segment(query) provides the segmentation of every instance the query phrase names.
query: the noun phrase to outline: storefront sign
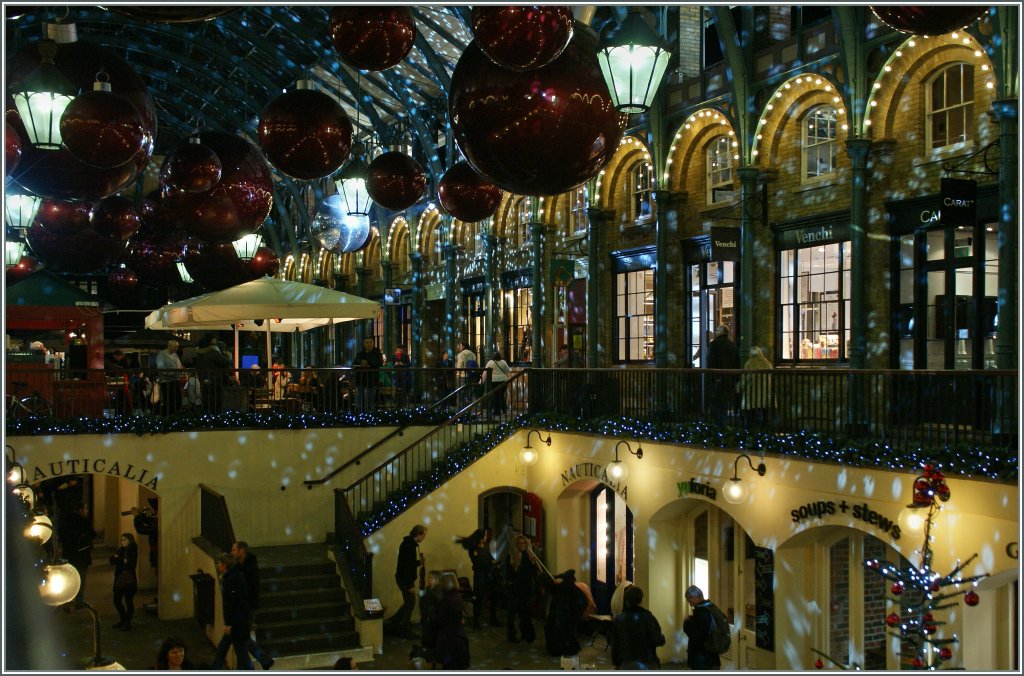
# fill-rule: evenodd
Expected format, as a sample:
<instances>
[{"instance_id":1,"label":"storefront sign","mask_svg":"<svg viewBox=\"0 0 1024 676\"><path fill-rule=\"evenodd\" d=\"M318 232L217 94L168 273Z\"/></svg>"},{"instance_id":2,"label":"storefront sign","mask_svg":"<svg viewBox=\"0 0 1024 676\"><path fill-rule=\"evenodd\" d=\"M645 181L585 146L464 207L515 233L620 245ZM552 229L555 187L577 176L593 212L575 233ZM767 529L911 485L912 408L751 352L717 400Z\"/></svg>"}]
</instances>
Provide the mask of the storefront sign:
<instances>
[{"instance_id":1,"label":"storefront sign","mask_svg":"<svg viewBox=\"0 0 1024 676\"><path fill-rule=\"evenodd\" d=\"M519 270L502 273L502 284L503 288L508 289L531 288L532 284L532 270Z\"/></svg>"},{"instance_id":2,"label":"storefront sign","mask_svg":"<svg viewBox=\"0 0 1024 676\"><path fill-rule=\"evenodd\" d=\"M707 484L699 483L696 478L691 478L690 482L677 482L677 488L679 497L691 495L702 495L713 501L716 500L717 493L714 488Z\"/></svg>"},{"instance_id":3,"label":"storefront sign","mask_svg":"<svg viewBox=\"0 0 1024 676\"><path fill-rule=\"evenodd\" d=\"M476 295L484 293L485 287L485 281L484 277L475 277L471 278L463 279L461 283L463 295Z\"/></svg>"},{"instance_id":4,"label":"storefront sign","mask_svg":"<svg viewBox=\"0 0 1024 676\"><path fill-rule=\"evenodd\" d=\"M32 475L32 483L60 476L88 473L93 474L103 474L135 481L155 491L157 487L159 475L152 474L150 470L137 468L128 462L123 465L116 461L108 466L108 460L101 458L93 459L86 458L82 459L70 459L50 463L45 466L37 466Z\"/></svg>"},{"instance_id":5,"label":"storefront sign","mask_svg":"<svg viewBox=\"0 0 1024 676\"><path fill-rule=\"evenodd\" d=\"M628 487L610 479L607 474L606 466L594 463L578 463L570 467L560 475L563 483L563 487L576 481L583 479L595 479L612 489L622 500L627 501Z\"/></svg>"},{"instance_id":6,"label":"storefront sign","mask_svg":"<svg viewBox=\"0 0 1024 676\"><path fill-rule=\"evenodd\" d=\"M867 503L851 504L844 499L837 503L833 501L821 501L811 502L790 511L792 523L798 523L810 519L818 519L837 514L845 515L849 513L853 518L866 522L891 535L894 540L899 540L902 533L897 521L888 518L880 513L870 509Z\"/></svg>"},{"instance_id":7,"label":"storefront sign","mask_svg":"<svg viewBox=\"0 0 1024 676\"><path fill-rule=\"evenodd\" d=\"M735 261L739 260L739 245L740 229L733 227L712 226L710 229L710 259L714 261Z\"/></svg>"},{"instance_id":8,"label":"storefront sign","mask_svg":"<svg viewBox=\"0 0 1024 676\"><path fill-rule=\"evenodd\" d=\"M778 231L776 239L776 246L780 249L793 249L822 244L846 241L850 239L850 226L847 222L843 224L831 224L789 229Z\"/></svg>"},{"instance_id":9,"label":"storefront sign","mask_svg":"<svg viewBox=\"0 0 1024 676\"><path fill-rule=\"evenodd\" d=\"M964 226L972 227L976 224L977 186L976 181L960 179L945 178L941 180L941 210L940 221L943 225Z\"/></svg>"},{"instance_id":10,"label":"storefront sign","mask_svg":"<svg viewBox=\"0 0 1024 676\"><path fill-rule=\"evenodd\" d=\"M440 300L445 298L445 284L440 282L438 283L429 284L424 287L426 301L431 301Z\"/></svg>"},{"instance_id":11,"label":"storefront sign","mask_svg":"<svg viewBox=\"0 0 1024 676\"><path fill-rule=\"evenodd\" d=\"M575 263L573 259L553 259L551 262L551 277L553 286L558 287L566 287L570 285L574 279Z\"/></svg>"}]
</instances>

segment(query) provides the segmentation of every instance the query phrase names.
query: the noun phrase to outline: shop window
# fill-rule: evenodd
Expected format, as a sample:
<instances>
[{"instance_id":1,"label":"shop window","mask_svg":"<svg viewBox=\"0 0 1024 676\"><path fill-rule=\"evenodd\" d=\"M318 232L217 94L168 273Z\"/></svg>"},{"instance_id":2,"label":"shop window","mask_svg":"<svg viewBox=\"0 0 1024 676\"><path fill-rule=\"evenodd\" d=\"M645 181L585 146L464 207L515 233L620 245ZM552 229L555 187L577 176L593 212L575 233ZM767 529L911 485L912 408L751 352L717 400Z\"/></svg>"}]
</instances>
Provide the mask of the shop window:
<instances>
[{"instance_id":1,"label":"shop window","mask_svg":"<svg viewBox=\"0 0 1024 676\"><path fill-rule=\"evenodd\" d=\"M812 109L806 117L803 127L803 143L802 148L804 175L804 180L813 180L834 174L836 158L836 110L831 106L819 106Z\"/></svg>"},{"instance_id":2,"label":"shop window","mask_svg":"<svg viewBox=\"0 0 1024 676\"><path fill-rule=\"evenodd\" d=\"M519 364L525 364L532 361L532 328L531 317L532 289L526 287L522 288L511 289L505 292L505 315L507 323L506 332L508 343L506 347L506 354L511 362Z\"/></svg>"},{"instance_id":3,"label":"shop window","mask_svg":"<svg viewBox=\"0 0 1024 676\"><path fill-rule=\"evenodd\" d=\"M616 273L616 320L617 361L626 363L641 362L651 362L654 358L654 269Z\"/></svg>"},{"instance_id":4,"label":"shop window","mask_svg":"<svg viewBox=\"0 0 1024 676\"><path fill-rule=\"evenodd\" d=\"M782 251L780 265L780 297L781 359L795 361L845 360L849 333L850 243L843 242Z\"/></svg>"},{"instance_id":5,"label":"shop window","mask_svg":"<svg viewBox=\"0 0 1024 676\"><path fill-rule=\"evenodd\" d=\"M973 109L973 66L963 63L957 63L946 68L936 75L926 87L927 122L926 127L929 148L936 149L972 141Z\"/></svg>"},{"instance_id":6,"label":"shop window","mask_svg":"<svg viewBox=\"0 0 1024 676\"><path fill-rule=\"evenodd\" d=\"M653 183L653 168L651 164L646 162L641 162L632 170L632 193L631 217L633 221L644 221L653 218L653 193L652 189Z\"/></svg>"},{"instance_id":7,"label":"shop window","mask_svg":"<svg viewBox=\"0 0 1024 676\"><path fill-rule=\"evenodd\" d=\"M721 203L730 201L734 198L733 179L733 155L729 137L724 135L718 137L711 142L707 149L707 200L709 204Z\"/></svg>"},{"instance_id":8,"label":"shop window","mask_svg":"<svg viewBox=\"0 0 1024 676\"><path fill-rule=\"evenodd\" d=\"M532 213L529 199L524 197L519 200L516 207L517 221L515 225L515 229L510 242L513 248L521 248L527 245L529 241L529 230L532 217Z\"/></svg>"},{"instance_id":9,"label":"shop window","mask_svg":"<svg viewBox=\"0 0 1024 676\"><path fill-rule=\"evenodd\" d=\"M692 367L698 368L707 364L707 347L713 337L715 327L725 324L735 336L734 283L736 263L732 261L713 261L689 265L689 291L689 341Z\"/></svg>"},{"instance_id":10,"label":"shop window","mask_svg":"<svg viewBox=\"0 0 1024 676\"><path fill-rule=\"evenodd\" d=\"M569 222L569 235L579 235L586 234L588 226L587 207L587 189L585 185L577 188L572 192L571 212Z\"/></svg>"}]
</instances>

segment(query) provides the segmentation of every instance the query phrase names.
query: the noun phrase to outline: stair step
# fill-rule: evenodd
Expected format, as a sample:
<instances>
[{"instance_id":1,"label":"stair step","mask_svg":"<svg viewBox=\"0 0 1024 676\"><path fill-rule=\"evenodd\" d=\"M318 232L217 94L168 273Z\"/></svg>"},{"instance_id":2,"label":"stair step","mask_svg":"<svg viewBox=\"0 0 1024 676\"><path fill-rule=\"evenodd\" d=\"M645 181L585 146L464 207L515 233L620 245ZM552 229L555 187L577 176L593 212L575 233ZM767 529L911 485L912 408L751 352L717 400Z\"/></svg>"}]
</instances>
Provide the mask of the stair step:
<instances>
[{"instance_id":1,"label":"stair step","mask_svg":"<svg viewBox=\"0 0 1024 676\"><path fill-rule=\"evenodd\" d=\"M329 560L325 560L306 563L272 564L260 564L261 580L284 577L303 576L322 575L336 572L335 564Z\"/></svg>"},{"instance_id":2,"label":"stair step","mask_svg":"<svg viewBox=\"0 0 1024 676\"><path fill-rule=\"evenodd\" d=\"M296 655L358 647L360 645L359 636L356 632L332 632L306 636L301 636L262 643L262 647L273 656Z\"/></svg>"},{"instance_id":3,"label":"stair step","mask_svg":"<svg viewBox=\"0 0 1024 676\"><path fill-rule=\"evenodd\" d=\"M261 599L263 594L276 592L298 590L326 589L337 588L339 584L338 575L333 569L330 573L302 576L286 576L262 577L260 584Z\"/></svg>"},{"instance_id":4,"label":"stair step","mask_svg":"<svg viewBox=\"0 0 1024 676\"><path fill-rule=\"evenodd\" d=\"M340 604L335 602L310 603L301 605L291 604L274 607L268 607L263 604L261 598L261 606L258 617L260 625L268 625L295 620L299 620L326 617L342 617L351 615L350 605L348 603Z\"/></svg>"},{"instance_id":5,"label":"stair step","mask_svg":"<svg viewBox=\"0 0 1024 676\"><path fill-rule=\"evenodd\" d=\"M331 603L338 604L346 602L345 594L340 588L340 584L332 588L279 591L264 593L261 586L260 601L260 610L266 610L271 608L290 607L306 605L314 605L324 603Z\"/></svg>"},{"instance_id":6,"label":"stair step","mask_svg":"<svg viewBox=\"0 0 1024 676\"><path fill-rule=\"evenodd\" d=\"M340 633L355 630L355 619L351 617L330 616L321 618L307 618L295 619L284 622L269 623L261 621L257 632L261 642L270 642L298 636L328 633Z\"/></svg>"}]
</instances>

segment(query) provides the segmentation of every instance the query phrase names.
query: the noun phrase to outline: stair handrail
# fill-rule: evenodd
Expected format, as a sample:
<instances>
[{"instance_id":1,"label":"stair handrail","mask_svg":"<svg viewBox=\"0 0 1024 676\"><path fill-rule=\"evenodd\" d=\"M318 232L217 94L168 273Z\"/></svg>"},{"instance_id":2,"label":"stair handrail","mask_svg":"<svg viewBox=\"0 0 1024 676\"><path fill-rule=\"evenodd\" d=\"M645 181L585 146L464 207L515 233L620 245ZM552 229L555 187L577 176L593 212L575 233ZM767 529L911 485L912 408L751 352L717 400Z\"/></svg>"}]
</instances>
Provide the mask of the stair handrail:
<instances>
[{"instance_id":1,"label":"stair handrail","mask_svg":"<svg viewBox=\"0 0 1024 676\"><path fill-rule=\"evenodd\" d=\"M341 489L335 489L335 546L341 553L347 565L343 567L351 576L351 581L360 596L358 606L353 604L354 610L361 610L363 600L372 598L372 565L373 553L367 549L354 515Z\"/></svg>"},{"instance_id":2,"label":"stair handrail","mask_svg":"<svg viewBox=\"0 0 1024 676\"><path fill-rule=\"evenodd\" d=\"M374 443L320 479L303 480L308 490L312 490L315 485L321 485L326 483L345 469L354 464L359 465L361 460L396 436L401 436L413 424L406 424L397 428ZM426 413L431 413L443 405L447 405L448 400L454 397L459 397L465 389L474 386L474 382L461 385L428 408Z\"/></svg>"},{"instance_id":3,"label":"stair handrail","mask_svg":"<svg viewBox=\"0 0 1024 676\"><path fill-rule=\"evenodd\" d=\"M235 537L228 507L225 497L215 490L204 484L200 483L200 535L223 551L228 552L235 541Z\"/></svg>"}]
</instances>

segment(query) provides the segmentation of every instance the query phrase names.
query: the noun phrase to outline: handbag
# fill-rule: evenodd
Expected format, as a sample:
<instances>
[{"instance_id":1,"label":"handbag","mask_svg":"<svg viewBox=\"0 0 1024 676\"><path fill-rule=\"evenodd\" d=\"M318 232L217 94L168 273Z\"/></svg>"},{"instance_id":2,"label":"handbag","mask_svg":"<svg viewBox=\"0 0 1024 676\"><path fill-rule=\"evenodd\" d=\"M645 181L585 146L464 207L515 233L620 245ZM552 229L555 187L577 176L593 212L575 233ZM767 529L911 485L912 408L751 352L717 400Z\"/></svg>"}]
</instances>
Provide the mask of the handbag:
<instances>
[{"instance_id":1,"label":"handbag","mask_svg":"<svg viewBox=\"0 0 1024 676\"><path fill-rule=\"evenodd\" d=\"M123 591L133 586L137 586L137 578L134 570L125 570L116 576L114 583L114 591Z\"/></svg>"}]
</instances>

